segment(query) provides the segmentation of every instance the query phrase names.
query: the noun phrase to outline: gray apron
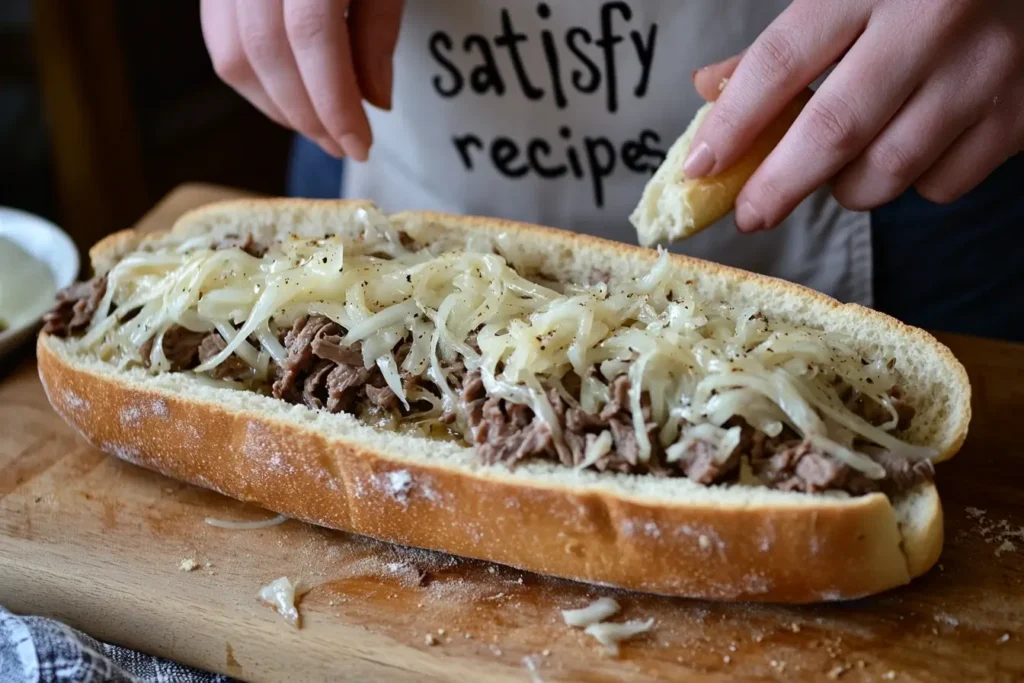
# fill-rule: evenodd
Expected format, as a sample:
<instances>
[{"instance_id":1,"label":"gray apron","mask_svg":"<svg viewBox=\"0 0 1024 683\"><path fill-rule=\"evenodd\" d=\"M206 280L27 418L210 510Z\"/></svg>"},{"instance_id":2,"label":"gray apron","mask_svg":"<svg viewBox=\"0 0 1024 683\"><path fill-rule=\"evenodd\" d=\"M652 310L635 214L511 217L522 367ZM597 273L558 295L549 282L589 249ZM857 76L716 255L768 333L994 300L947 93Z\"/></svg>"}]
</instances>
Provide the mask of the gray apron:
<instances>
[{"instance_id":1,"label":"gray apron","mask_svg":"<svg viewBox=\"0 0 1024 683\"><path fill-rule=\"evenodd\" d=\"M490 0L408 0L396 53L393 112L369 111L375 140L368 163L345 165L343 196L373 199L386 210L423 209L501 217L548 225L633 243L637 240L627 219L652 173L702 103L691 84L691 71L744 50L787 4L787 0L707 0L600 2L560 0L544 3L501 3ZM802 283L845 301L872 304L870 214L845 212L825 190L803 202L781 228L751 236L738 234L729 219L672 250Z\"/></svg>"}]
</instances>

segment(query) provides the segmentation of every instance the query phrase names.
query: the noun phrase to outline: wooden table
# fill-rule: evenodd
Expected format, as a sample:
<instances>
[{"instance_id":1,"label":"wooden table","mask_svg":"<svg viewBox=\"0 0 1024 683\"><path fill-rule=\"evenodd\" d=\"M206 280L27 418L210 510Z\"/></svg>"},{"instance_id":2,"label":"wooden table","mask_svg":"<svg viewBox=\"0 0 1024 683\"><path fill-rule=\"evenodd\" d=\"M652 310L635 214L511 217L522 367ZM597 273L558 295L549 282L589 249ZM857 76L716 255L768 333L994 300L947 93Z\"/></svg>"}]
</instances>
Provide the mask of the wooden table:
<instances>
[{"instance_id":1,"label":"wooden table","mask_svg":"<svg viewBox=\"0 0 1024 683\"><path fill-rule=\"evenodd\" d=\"M946 511L946 548L937 568L910 586L855 603L807 607L731 605L618 593L427 552L404 549L295 522L256 531L227 531L206 525L203 518L260 519L269 514L210 492L178 483L99 453L80 440L49 408L29 356L0 380L0 602L12 610L54 616L105 640L254 681L353 680L639 681L658 680L759 680L925 681L1024 680L1024 468L1016 429L1024 426L1024 347L969 338L944 337L972 375L975 417L967 444L957 459L939 468L939 485ZM615 594L628 618L656 618L654 633L624 646L620 659L604 657L595 643L562 623L558 608L583 605L596 596ZM296 631L255 598L260 586L281 575L301 579L308 590L300 604L304 627ZM191 186L178 189L141 222L145 228L163 227L184 210L231 193L216 188ZM199 563L192 572L179 569L185 559Z\"/></svg>"}]
</instances>

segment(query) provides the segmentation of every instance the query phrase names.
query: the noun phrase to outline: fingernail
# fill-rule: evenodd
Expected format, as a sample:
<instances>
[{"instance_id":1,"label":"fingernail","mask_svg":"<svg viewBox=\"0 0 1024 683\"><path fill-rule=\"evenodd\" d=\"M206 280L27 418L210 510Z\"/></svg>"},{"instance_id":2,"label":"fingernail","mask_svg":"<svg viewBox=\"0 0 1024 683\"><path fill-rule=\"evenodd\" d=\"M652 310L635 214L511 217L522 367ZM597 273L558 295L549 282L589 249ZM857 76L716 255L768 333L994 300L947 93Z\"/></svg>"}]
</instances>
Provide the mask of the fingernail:
<instances>
[{"instance_id":1,"label":"fingernail","mask_svg":"<svg viewBox=\"0 0 1024 683\"><path fill-rule=\"evenodd\" d=\"M347 156L356 161L366 161L368 157L368 148L364 141L356 134L350 133L342 136L341 140L341 144Z\"/></svg>"},{"instance_id":2,"label":"fingernail","mask_svg":"<svg viewBox=\"0 0 1024 683\"><path fill-rule=\"evenodd\" d=\"M756 232L765 228L766 224L758 210L748 201L745 201L736 207L735 222L737 227L741 232L748 233Z\"/></svg>"},{"instance_id":3,"label":"fingernail","mask_svg":"<svg viewBox=\"0 0 1024 683\"><path fill-rule=\"evenodd\" d=\"M699 178L707 175L714 167L716 162L715 155L707 143L702 142L692 151L684 165L683 169L686 176L692 179Z\"/></svg>"},{"instance_id":4,"label":"fingernail","mask_svg":"<svg viewBox=\"0 0 1024 683\"><path fill-rule=\"evenodd\" d=\"M701 70L702 69L697 69L692 71L691 78L694 83L696 82L696 79Z\"/></svg>"}]
</instances>

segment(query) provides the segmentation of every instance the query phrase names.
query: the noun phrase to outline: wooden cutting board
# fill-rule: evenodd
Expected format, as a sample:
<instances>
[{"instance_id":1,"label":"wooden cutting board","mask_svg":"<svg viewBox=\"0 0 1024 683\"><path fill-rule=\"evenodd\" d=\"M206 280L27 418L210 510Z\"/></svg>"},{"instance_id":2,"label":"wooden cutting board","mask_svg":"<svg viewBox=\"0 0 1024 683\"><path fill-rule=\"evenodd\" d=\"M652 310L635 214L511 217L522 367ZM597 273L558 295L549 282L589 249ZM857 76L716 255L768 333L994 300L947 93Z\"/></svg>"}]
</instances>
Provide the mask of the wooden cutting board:
<instances>
[{"instance_id":1,"label":"wooden cutting board","mask_svg":"<svg viewBox=\"0 0 1024 683\"><path fill-rule=\"evenodd\" d=\"M1024 427L1024 347L968 338L945 337L971 375L975 398L971 435L959 458L939 468L939 484L946 510L946 548L938 566L914 584L879 597L846 604L805 607L729 605L615 592L427 552L400 548L295 522L259 530L229 531L205 525L204 517L240 520L268 519L270 513L160 476L106 456L85 444L49 409L30 356L0 378L0 603L15 611L57 617L102 639L252 681L408 681L447 680L542 681L759 680L925 681L1024 680L1024 458L1017 430ZM618 660L603 655L595 642L563 624L558 609L581 606L600 595L614 595L624 607L623 618L656 618L654 632L624 646ZM301 601L302 628L296 631L255 598L260 587L283 574L300 581L308 590ZM142 221L143 228L163 228L184 210L236 193L203 185L179 188ZM196 569L182 571L182 560L195 560Z\"/></svg>"}]
</instances>

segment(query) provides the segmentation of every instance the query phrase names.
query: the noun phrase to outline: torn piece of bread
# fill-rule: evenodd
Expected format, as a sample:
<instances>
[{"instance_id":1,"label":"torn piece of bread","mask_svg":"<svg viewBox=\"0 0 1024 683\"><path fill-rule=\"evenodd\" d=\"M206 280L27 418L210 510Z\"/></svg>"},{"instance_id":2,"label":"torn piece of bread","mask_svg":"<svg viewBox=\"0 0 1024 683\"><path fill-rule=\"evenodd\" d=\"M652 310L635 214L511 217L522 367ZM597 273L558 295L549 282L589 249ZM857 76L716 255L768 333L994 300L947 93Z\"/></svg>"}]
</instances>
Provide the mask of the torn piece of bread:
<instances>
[{"instance_id":1,"label":"torn piece of bread","mask_svg":"<svg viewBox=\"0 0 1024 683\"><path fill-rule=\"evenodd\" d=\"M691 143L703 122L714 106L711 102L701 108L685 132L671 147L665 160L645 188L639 204L629 218L637 231L640 244L647 246L686 239L709 227L732 211L737 197L747 181L782 139L813 94L811 90L806 90L793 100L756 140L744 156L734 165L722 173L712 177L689 179L685 177L683 167L690 152Z\"/></svg>"}]
</instances>

